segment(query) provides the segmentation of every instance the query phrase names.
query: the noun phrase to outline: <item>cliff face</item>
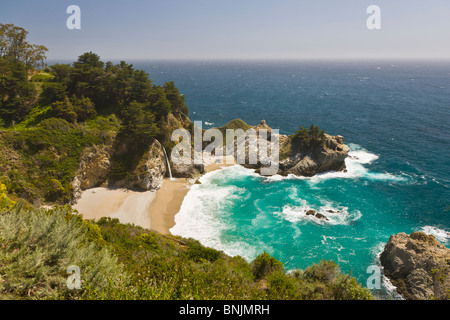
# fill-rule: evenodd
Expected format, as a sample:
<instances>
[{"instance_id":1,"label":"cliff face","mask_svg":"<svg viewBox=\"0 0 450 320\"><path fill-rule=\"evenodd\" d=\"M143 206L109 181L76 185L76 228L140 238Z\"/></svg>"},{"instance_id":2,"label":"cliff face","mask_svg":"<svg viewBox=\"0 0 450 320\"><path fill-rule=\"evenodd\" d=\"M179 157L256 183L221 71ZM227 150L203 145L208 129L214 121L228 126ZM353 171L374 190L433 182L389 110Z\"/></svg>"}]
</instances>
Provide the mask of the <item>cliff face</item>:
<instances>
[{"instance_id":1,"label":"cliff face","mask_svg":"<svg viewBox=\"0 0 450 320\"><path fill-rule=\"evenodd\" d=\"M284 175L293 174L299 176L313 176L316 174L331 171L340 171L345 170L345 159L348 157L349 147L344 144L344 138L341 136L333 136L325 134L325 138L322 144L307 149L299 146L295 146L292 137L293 136L279 135L279 168L277 174ZM268 132L268 148L269 148L271 129L263 119L257 126L252 127L257 132L261 129L266 129ZM257 165L244 165L247 167L255 169L259 172L262 166L259 162ZM248 159L248 147L246 147L246 156Z\"/></svg>"},{"instance_id":2,"label":"cliff face","mask_svg":"<svg viewBox=\"0 0 450 320\"><path fill-rule=\"evenodd\" d=\"M145 154L132 174L132 178L126 183L126 187L131 188L135 188L143 190L153 190L159 188L166 173L167 168L165 156L162 145L156 139L149 148L149 150Z\"/></svg>"},{"instance_id":3,"label":"cliff face","mask_svg":"<svg viewBox=\"0 0 450 320\"><path fill-rule=\"evenodd\" d=\"M80 196L82 191L90 188L102 186L109 186L143 190L153 190L159 188L166 173L167 168L165 155L162 146L156 139L144 154L137 166L125 179L112 182L108 180L108 175L113 165L112 156L115 151L112 144L97 146L93 146L86 149L83 154L75 177L72 183L74 190L72 203L75 203Z\"/></svg>"},{"instance_id":4,"label":"cliff face","mask_svg":"<svg viewBox=\"0 0 450 320\"><path fill-rule=\"evenodd\" d=\"M349 149L347 145L344 144L342 136L333 136L325 134L325 141L320 145L315 147L310 150L299 150L295 152L291 151L293 148L289 145L293 142L288 138L285 143L280 146L280 166L279 173L282 175L292 174L302 176L312 176L318 173L322 173L328 171L340 171L345 170L345 160L348 156Z\"/></svg>"},{"instance_id":5,"label":"cliff face","mask_svg":"<svg viewBox=\"0 0 450 320\"><path fill-rule=\"evenodd\" d=\"M434 236L426 234L422 232L414 232L409 235L405 233L401 233L391 236L380 257L381 263L384 268L385 274L397 288L398 292L403 295L406 299L417 300L422 300L434 298L443 299L450 299L450 250L436 240Z\"/></svg>"},{"instance_id":6,"label":"cliff face","mask_svg":"<svg viewBox=\"0 0 450 320\"><path fill-rule=\"evenodd\" d=\"M72 203L75 203L80 196L81 198L81 192L87 189L100 186L106 182L107 175L111 168L111 163L112 143L105 145L88 147L82 155L79 166L72 184L73 188L73 198Z\"/></svg>"}]
</instances>

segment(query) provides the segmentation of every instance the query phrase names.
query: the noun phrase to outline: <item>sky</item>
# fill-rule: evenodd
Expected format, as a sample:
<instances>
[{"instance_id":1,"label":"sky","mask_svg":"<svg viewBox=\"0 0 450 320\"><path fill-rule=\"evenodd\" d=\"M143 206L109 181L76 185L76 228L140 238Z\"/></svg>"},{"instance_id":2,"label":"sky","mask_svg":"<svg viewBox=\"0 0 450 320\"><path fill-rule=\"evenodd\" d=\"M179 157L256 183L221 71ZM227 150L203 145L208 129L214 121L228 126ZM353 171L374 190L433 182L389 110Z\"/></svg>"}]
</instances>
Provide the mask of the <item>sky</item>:
<instances>
[{"instance_id":1,"label":"sky","mask_svg":"<svg viewBox=\"0 0 450 320\"><path fill-rule=\"evenodd\" d=\"M450 59L450 0L444 0L274 0L126 0L0 0L0 23L12 23L29 31L28 40L32 43L45 45L49 50L47 56L49 60L74 60L82 53L92 51L109 60L186 59ZM65 24L70 15L66 12L68 5L78 5L81 10L81 30L69 30ZM381 10L381 30L368 30L366 23L370 15L366 12L369 5L378 5Z\"/></svg>"}]
</instances>

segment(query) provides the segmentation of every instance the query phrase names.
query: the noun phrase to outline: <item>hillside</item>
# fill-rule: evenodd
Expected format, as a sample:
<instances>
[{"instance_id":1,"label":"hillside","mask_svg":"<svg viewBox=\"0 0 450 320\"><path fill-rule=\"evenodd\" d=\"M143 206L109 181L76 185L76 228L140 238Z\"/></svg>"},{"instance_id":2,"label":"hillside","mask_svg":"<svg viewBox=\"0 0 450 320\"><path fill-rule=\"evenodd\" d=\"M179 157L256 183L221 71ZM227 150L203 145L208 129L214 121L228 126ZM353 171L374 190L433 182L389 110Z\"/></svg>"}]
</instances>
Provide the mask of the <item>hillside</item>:
<instances>
[{"instance_id":1,"label":"hillside","mask_svg":"<svg viewBox=\"0 0 450 320\"><path fill-rule=\"evenodd\" d=\"M0 298L7 299L209 299L371 299L369 291L359 285L353 277L341 273L338 266L332 261L323 261L308 268L287 273L282 263L264 252L250 263L238 256L230 257L219 251L202 246L196 240L163 235L128 224L120 224L117 219L103 218L96 222L84 220L68 207L58 207L51 210L22 208L21 204L3 203L0 214ZM69 290L67 286L68 267L74 265L80 267L81 289Z\"/></svg>"}]
</instances>

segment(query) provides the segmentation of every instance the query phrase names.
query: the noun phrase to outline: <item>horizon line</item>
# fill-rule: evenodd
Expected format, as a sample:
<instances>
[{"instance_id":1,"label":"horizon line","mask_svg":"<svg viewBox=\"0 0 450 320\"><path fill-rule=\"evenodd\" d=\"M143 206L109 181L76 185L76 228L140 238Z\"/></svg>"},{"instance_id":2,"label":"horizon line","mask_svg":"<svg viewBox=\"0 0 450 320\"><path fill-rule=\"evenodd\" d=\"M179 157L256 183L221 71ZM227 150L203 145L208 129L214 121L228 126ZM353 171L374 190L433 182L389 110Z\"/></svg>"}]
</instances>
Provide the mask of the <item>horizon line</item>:
<instances>
[{"instance_id":1,"label":"horizon line","mask_svg":"<svg viewBox=\"0 0 450 320\"><path fill-rule=\"evenodd\" d=\"M335 62L333 61L348 62L358 61L367 62L390 62L388 61L397 62L450 62L450 57L313 57L291 58L235 58L167 58L158 57L152 58L114 58L112 57L104 58L99 54L101 61L138 61L142 62L153 61L182 62L182 61L211 62L236 62L240 61L245 62L265 62L276 61L297 62L306 61L304 62L324 61ZM49 58L45 61L76 61L77 57L73 58Z\"/></svg>"}]
</instances>

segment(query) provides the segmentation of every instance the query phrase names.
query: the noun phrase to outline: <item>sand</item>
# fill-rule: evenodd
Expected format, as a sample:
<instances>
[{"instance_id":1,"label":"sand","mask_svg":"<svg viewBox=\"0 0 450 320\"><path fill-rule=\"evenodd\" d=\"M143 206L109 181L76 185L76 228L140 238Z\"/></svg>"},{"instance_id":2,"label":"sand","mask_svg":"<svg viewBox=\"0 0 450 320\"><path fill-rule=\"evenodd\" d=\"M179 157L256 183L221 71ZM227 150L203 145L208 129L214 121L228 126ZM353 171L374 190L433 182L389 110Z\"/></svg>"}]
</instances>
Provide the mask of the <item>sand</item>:
<instances>
[{"instance_id":1,"label":"sand","mask_svg":"<svg viewBox=\"0 0 450 320\"><path fill-rule=\"evenodd\" d=\"M125 189L117 189L95 188L83 191L81 197L73 207L86 219L92 219L96 220L102 217L118 218L121 223L129 223L164 234L170 234L170 230L175 224L175 216L179 211L186 195L196 180L197 179L175 178L173 179L165 178L158 190L154 191L138 192ZM234 165L226 162L220 163L215 163L213 158L205 162L205 171L210 172Z\"/></svg>"},{"instance_id":2,"label":"sand","mask_svg":"<svg viewBox=\"0 0 450 320\"><path fill-rule=\"evenodd\" d=\"M118 218L121 223L129 223L141 226L145 228L150 228L151 224L151 220L147 210L156 196L156 191L137 192L124 189L93 188L83 192L80 199L73 207L86 219L92 219L97 220L102 217Z\"/></svg>"}]
</instances>

